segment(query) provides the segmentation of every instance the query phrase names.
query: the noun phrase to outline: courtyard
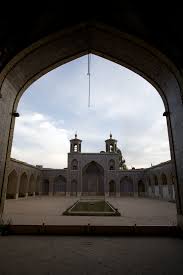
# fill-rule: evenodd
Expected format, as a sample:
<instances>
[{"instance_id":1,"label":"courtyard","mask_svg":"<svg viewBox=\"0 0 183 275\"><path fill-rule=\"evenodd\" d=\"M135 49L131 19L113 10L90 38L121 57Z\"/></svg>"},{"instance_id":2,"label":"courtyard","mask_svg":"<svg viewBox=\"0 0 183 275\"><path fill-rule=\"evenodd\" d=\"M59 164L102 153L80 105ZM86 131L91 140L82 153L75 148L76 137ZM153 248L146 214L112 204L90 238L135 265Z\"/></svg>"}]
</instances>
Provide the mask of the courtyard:
<instances>
[{"instance_id":1,"label":"courtyard","mask_svg":"<svg viewBox=\"0 0 183 275\"><path fill-rule=\"evenodd\" d=\"M79 200L79 198L75 197L49 196L35 196L37 197L19 198L18 200L10 199L5 201L4 220L10 220L12 224L17 225L38 225L42 224L51 225L85 225L89 224L94 225L114 225L118 226L127 225L160 225L167 226L176 225L176 207L175 203L155 199L136 197L122 197L118 198L114 197L110 197L106 199L114 208L117 208L121 216L64 216L63 212Z\"/></svg>"}]
</instances>

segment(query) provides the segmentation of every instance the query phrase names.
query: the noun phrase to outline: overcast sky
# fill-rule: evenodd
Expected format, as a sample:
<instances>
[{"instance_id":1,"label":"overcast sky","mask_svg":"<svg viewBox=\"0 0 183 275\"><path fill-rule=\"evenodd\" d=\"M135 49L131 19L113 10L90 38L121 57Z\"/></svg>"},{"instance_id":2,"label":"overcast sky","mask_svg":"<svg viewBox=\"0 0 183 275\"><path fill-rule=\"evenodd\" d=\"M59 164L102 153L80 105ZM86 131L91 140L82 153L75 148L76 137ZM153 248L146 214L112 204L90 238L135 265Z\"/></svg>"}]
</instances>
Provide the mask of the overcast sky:
<instances>
[{"instance_id":1,"label":"overcast sky","mask_svg":"<svg viewBox=\"0 0 183 275\"><path fill-rule=\"evenodd\" d=\"M166 119L163 115L164 107L162 100L157 91L145 80L133 72L119 65L94 55L91 55L91 107L88 109L88 87L87 64L87 55L66 64L48 73L32 84L23 95L18 106L18 111L21 115L16 120L12 152L11 157L36 165L41 163L44 167L59 168L67 167L67 154L69 151L69 140L74 137L75 131L78 133L78 138L82 138L82 152L99 152L105 149L105 141L109 136L111 130L113 137L118 140L118 146L121 150L126 161L128 168L134 167L139 168L144 167L148 167L170 159L169 144L167 130Z\"/></svg>"}]
</instances>

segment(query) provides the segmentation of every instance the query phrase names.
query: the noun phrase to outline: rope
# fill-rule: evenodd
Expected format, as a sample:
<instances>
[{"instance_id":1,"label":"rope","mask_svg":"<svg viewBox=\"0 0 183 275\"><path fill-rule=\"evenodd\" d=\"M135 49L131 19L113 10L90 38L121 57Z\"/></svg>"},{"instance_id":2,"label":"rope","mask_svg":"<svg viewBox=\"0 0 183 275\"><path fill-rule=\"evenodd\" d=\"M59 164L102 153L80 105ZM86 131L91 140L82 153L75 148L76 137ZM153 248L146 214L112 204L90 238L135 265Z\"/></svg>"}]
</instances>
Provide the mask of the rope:
<instances>
[{"instance_id":1,"label":"rope","mask_svg":"<svg viewBox=\"0 0 183 275\"><path fill-rule=\"evenodd\" d=\"M90 77L90 69L91 57L89 53L88 56L88 71L87 76L88 74L89 84L88 82L89 86L89 90L88 101L88 107L90 107L90 92L91 88Z\"/></svg>"}]
</instances>

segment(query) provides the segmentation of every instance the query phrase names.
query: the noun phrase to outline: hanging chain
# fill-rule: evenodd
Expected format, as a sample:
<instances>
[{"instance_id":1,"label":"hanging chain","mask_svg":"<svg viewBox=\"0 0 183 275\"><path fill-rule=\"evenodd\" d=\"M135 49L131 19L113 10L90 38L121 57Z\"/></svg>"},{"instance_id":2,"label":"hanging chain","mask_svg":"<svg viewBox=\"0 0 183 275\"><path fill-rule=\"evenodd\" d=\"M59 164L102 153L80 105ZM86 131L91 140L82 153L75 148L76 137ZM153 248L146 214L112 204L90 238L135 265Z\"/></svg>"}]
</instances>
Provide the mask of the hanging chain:
<instances>
[{"instance_id":1,"label":"hanging chain","mask_svg":"<svg viewBox=\"0 0 183 275\"><path fill-rule=\"evenodd\" d=\"M88 82L89 87L88 102L88 107L90 107L90 91L91 87L90 78L90 67L91 57L89 52L88 54L88 74L87 72L88 77L89 83Z\"/></svg>"}]
</instances>

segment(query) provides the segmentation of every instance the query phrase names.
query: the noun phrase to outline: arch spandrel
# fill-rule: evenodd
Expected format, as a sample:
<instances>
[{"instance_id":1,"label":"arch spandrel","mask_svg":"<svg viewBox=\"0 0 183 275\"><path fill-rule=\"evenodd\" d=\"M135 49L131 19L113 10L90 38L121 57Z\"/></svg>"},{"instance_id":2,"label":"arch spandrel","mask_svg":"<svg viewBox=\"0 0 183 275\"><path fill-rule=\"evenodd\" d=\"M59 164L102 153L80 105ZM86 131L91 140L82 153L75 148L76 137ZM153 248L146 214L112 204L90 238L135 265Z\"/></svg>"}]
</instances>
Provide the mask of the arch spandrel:
<instances>
[{"instance_id":1,"label":"arch spandrel","mask_svg":"<svg viewBox=\"0 0 183 275\"><path fill-rule=\"evenodd\" d=\"M49 36L40 40L24 50L19 54L6 66L1 74L1 92L5 91L8 84L13 83L12 87L11 87L15 94L16 100L16 105L23 92L35 81L40 77L57 67L84 55L88 53L88 50L97 55L103 57L127 68L139 74L154 86L160 94L165 105L166 103L166 96L164 97L165 92L168 96L167 87L168 89L167 78L172 85L175 93L175 87L181 96L179 84L174 75L174 65L161 53L154 48L137 38L108 27L103 25L96 24L92 26L79 25L73 29L68 29ZM21 77L20 77L14 81L14 76L21 72ZM88 43L88 38L90 35L90 43ZM162 76L162 69L164 73Z\"/></svg>"}]
</instances>

